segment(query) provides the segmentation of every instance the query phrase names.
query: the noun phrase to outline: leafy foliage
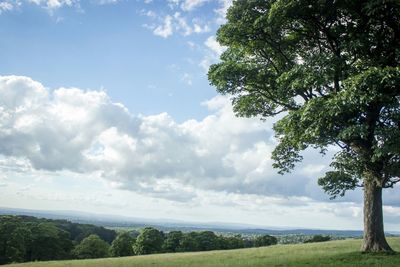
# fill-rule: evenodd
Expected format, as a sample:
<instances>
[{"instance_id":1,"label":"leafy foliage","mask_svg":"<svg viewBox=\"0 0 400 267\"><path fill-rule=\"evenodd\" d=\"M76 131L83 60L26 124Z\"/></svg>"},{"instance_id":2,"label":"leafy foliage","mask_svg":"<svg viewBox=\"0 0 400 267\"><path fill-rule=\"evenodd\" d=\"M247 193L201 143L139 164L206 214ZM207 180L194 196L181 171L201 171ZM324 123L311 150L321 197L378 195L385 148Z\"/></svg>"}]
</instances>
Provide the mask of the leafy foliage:
<instances>
[{"instance_id":1,"label":"leafy foliage","mask_svg":"<svg viewBox=\"0 0 400 267\"><path fill-rule=\"evenodd\" d=\"M272 245L276 245L278 243L278 239L276 237L268 235L264 235L262 236L258 236L254 241L254 246L257 247L268 246Z\"/></svg>"},{"instance_id":2,"label":"leafy foliage","mask_svg":"<svg viewBox=\"0 0 400 267\"><path fill-rule=\"evenodd\" d=\"M93 234L81 240L81 243L74 248L73 253L78 259L103 258L109 256L109 247L108 243L101 239L99 236Z\"/></svg>"},{"instance_id":3,"label":"leafy foliage","mask_svg":"<svg viewBox=\"0 0 400 267\"><path fill-rule=\"evenodd\" d=\"M121 232L114 240L111 245L110 250L111 256L115 257L126 256L130 256L134 254L133 251L133 245L135 241L135 239L131 236L129 232Z\"/></svg>"},{"instance_id":4,"label":"leafy foliage","mask_svg":"<svg viewBox=\"0 0 400 267\"><path fill-rule=\"evenodd\" d=\"M330 171L319 179L319 184L333 198L359 186L364 187L364 243L361 249L365 252L392 251L384 236L382 209L382 188L393 187L400 179L400 1L394 0L251 0L235 0L227 15L227 23L221 26L217 34L217 40L228 49L221 55L221 62L211 66L208 75L209 79L219 92L231 96L234 110L238 116L257 116L263 119L281 114L280 120L273 125L278 143L272 153L273 165L281 174L291 171L302 158L301 152L308 148L318 149L323 155L329 147L336 146L339 151L333 158Z\"/></svg>"},{"instance_id":5,"label":"leafy foliage","mask_svg":"<svg viewBox=\"0 0 400 267\"><path fill-rule=\"evenodd\" d=\"M183 233L180 231L172 231L168 233L167 232L165 239L163 243L163 251L168 252L176 252L180 250L180 245L183 238Z\"/></svg>"},{"instance_id":6,"label":"leafy foliage","mask_svg":"<svg viewBox=\"0 0 400 267\"><path fill-rule=\"evenodd\" d=\"M53 220L28 216L9 216L5 215L0 217L0 264L15 262L53 260L69 259L75 256L71 253L75 243L76 244L81 236L89 236L91 232L99 232L104 236L109 238L116 235L114 231L93 225L73 223L65 220Z\"/></svg>"},{"instance_id":7,"label":"leafy foliage","mask_svg":"<svg viewBox=\"0 0 400 267\"><path fill-rule=\"evenodd\" d=\"M134 251L136 255L150 254L162 252L162 247L164 240L164 233L152 227L145 227L141 232L139 236L138 236L134 245Z\"/></svg>"},{"instance_id":8,"label":"leafy foliage","mask_svg":"<svg viewBox=\"0 0 400 267\"><path fill-rule=\"evenodd\" d=\"M263 119L280 113L284 116L275 124L274 129L279 142L272 155L275 162L274 166L282 173L289 172L302 157L300 152L308 147L318 148L323 154L329 146L337 146L341 151L336 154L331 165L333 171L327 173L319 182L327 193L334 197L363 184L366 177L381 187L391 187L400 180L400 56L400 1L364 0L314 1L307 0L291 1L257 0L249 1L239 0L227 12L227 23L218 30L217 40L228 49L221 55L221 62L210 67L209 79L219 92L231 96L235 112L240 116L258 116Z\"/></svg>"},{"instance_id":9,"label":"leafy foliage","mask_svg":"<svg viewBox=\"0 0 400 267\"><path fill-rule=\"evenodd\" d=\"M11 262L20 262L25 261L26 257L27 250L30 246L31 238L31 231L27 226L23 224L20 218L13 216L2 216L0 223L0 264L3 264Z\"/></svg>"},{"instance_id":10,"label":"leafy foliage","mask_svg":"<svg viewBox=\"0 0 400 267\"><path fill-rule=\"evenodd\" d=\"M31 225L31 244L27 253L27 261L48 260L65 259L70 258L70 252L73 248L73 244L69 237L69 233L65 231L60 229L55 225L49 222L43 222Z\"/></svg>"},{"instance_id":11,"label":"leafy foliage","mask_svg":"<svg viewBox=\"0 0 400 267\"><path fill-rule=\"evenodd\" d=\"M323 242L330 241L331 239L331 237L329 236L318 235L314 235L313 237L303 242L306 243Z\"/></svg>"}]
</instances>

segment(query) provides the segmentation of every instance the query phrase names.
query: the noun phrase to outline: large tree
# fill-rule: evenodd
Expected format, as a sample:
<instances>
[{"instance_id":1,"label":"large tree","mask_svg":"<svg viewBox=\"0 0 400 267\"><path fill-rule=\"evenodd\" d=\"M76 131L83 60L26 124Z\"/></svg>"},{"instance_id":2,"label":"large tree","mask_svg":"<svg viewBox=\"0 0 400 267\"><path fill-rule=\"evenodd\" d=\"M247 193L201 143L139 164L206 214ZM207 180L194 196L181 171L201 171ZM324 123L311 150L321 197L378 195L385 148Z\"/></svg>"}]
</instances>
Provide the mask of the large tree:
<instances>
[{"instance_id":1,"label":"large tree","mask_svg":"<svg viewBox=\"0 0 400 267\"><path fill-rule=\"evenodd\" d=\"M400 180L400 0L244 0L234 2L227 14L227 22L218 29L217 40L228 49L221 55L221 62L210 67L209 79L219 92L231 96L235 112L239 116L257 116L265 118L281 114L281 119L273 126L279 142L273 153L274 165L282 173L290 171L296 163L302 160L301 152L309 147L320 149L322 153L334 145L341 150L332 158L331 171L317 181L331 197L343 196L346 190L354 189L359 186L364 189L364 243L361 251L391 251L384 235L382 204L382 189L391 187Z\"/></svg>"},{"instance_id":2,"label":"large tree","mask_svg":"<svg viewBox=\"0 0 400 267\"><path fill-rule=\"evenodd\" d=\"M131 235L129 232L123 232L118 234L118 235L113 241L110 248L110 253L112 257L117 257L130 256L134 254L133 247L135 240Z\"/></svg>"},{"instance_id":3,"label":"large tree","mask_svg":"<svg viewBox=\"0 0 400 267\"><path fill-rule=\"evenodd\" d=\"M92 234L85 238L74 248L73 253L76 258L81 259L103 258L110 256L109 251L109 244L105 241L101 239L98 235Z\"/></svg>"},{"instance_id":4,"label":"large tree","mask_svg":"<svg viewBox=\"0 0 400 267\"><path fill-rule=\"evenodd\" d=\"M139 235L136 239L136 241L133 247L135 254L139 255L150 254L158 253L162 252L162 247L164 240L164 233L152 227L147 227L143 229L142 229Z\"/></svg>"}]
</instances>

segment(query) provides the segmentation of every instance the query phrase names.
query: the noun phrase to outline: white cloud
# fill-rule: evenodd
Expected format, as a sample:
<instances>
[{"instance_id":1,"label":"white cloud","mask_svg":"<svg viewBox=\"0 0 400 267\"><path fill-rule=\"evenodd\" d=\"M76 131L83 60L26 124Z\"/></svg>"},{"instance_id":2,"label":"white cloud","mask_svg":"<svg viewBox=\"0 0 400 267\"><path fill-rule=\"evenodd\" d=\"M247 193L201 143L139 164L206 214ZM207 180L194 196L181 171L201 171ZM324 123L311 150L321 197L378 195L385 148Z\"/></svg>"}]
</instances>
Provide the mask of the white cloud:
<instances>
[{"instance_id":1,"label":"white cloud","mask_svg":"<svg viewBox=\"0 0 400 267\"><path fill-rule=\"evenodd\" d=\"M27 77L13 76L0 77L0 152L8 158L27 159L33 168L52 171L63 170L86 173L97 171L106 179L115 182L125 189L154 194L164 195L178 184L200 189L209 190L262 194L284 194L289 193L302 194L305 186L299 187L297 182L286 184L288 178L278 178L274 170L271 170L269 156L273 146L268 137L272 135L270 123L264 123L256 119L240 119L235 117L228 99L218 96L203 104L214 113L200 121L190 120L180 124L176 122L166 113L150 116L134 116L121 104L113 103L104 91L85 91L75 88L59 88L51 92L39 83ZM164 184L155 191L155 185ZM173 181L174 186L167 185ZM190 84L189 75L186 80Z\"/></svg>"},{"instance_id":2,"label":"white cloud","mask_svg":"<svg viewBox=\"0 0 400 267\"><path fill-rule=\"evenodd\" d=\"M153 32L155 35L160 36L164 38L166 38L172 35L173 33L172 19L174 18L168 15L164 18L163 24L156 27Z\"/></svg>"},{"instance_id":3,"label":"white cloud","mask_svg":"<svg viewBox=\"0 0 400 267\"><path fill-rule=\"evenodd\" d=\"M28 2L44 7L49 9L52 10L60 8L64 6L70 6L79 5L79 0L28 0Z\"/></svg>"},{"instance_id":4,"label":"white cloud","mask_svg":"<svg viewBox=\"0 0 400 267\"><path fill-rule=\"evenodd\" d=\"M65 7L74 7L78 9L76 10L82 11L80 6L81 0L23 0L4 0L0 2L0 14L5 11L11 11L26 4L26 3L36 5L49 11L50 14L52 15L55 10ZM90 0L89 2L92 4L99 5L116 4L122 1L120 0ZM62 18L57 18L58 23Z\"/></svg>"},{"instance_id":5,"label":"white cloud","mask_svg":"<svg viewBox=\"0 0 400 267\"><path fill-rule=\"evenodd\" d=\"M181 81L190 86L193 84L192 78L193 78L191 74L187 73L184 73L181 78Z\"/></svg>"},{"instance_id":6,"label":"white cloud","mask_svg":"<svg viewBox=\"0 0 400 267\"><path fill-rule=\"evenodd\" d=\"M316 183L316 179L328 164L329 158L322 159L314 152L306 150L305 161L292 175L279 176L271 166L270 154L275 145L272 129L273 119L262 122L258 119L238 118L233 114L230 102L226 97L218 96L202 103L210 111L210 115L201 120L188 120L182 123L178 123L166 113L149 116L134 116L121 104L112 102L108 95L102 91L86 91L76 88L59 88L51 91L39 83L27 77L15 76L2 76L0 80L0 148L0 168L4 172L28 174L36 170L44 170L50 173L67 171L90 176L94 174L109 182L110 186L161 198L184 202L190 200L197 201L207 195L210 202L215 194L228 194L231 205L241 205L247 201L232 201L240 196L261 201L274 201L280 205L287 202L287 198L304 199L304 206L312 200L328 200Z\"/></svg>"},{"instance_id":7,"label":"white cloud","mask_svg":"<svg viewBox=\"0 0 400 267\"><path fill-rule=\"evenodd\" d=\"M205 48L204 52L204 56L199 65L207 72L211 64L218 62L220 56L226 49L226 47L220 45L217 41L215 36L209 36L204 43Z\"/></svg>"},{"instance_id":8,"label":"white cloud","mask_svg":"<svg viewBox=\"0 0 400 267\"><path fill-rule=\"evenodd\" d=\"M203 33L210 32L211 30L209 26L207 25L203 25L202 27L201 22L197 23L198 22L194 22L193 27L193 32L196 33Z\"/></svg>"},{"instance_id":9,"label":"white cloud","mask_svg":"<svg viewBox=\"0 0 400 267\"><path fill-rule=\"evenodd\" d=\"M177 30L181 30L183 35L186 36L191 35L193 31L191 27L188 24L185 18L183 18L179 12L177 12L174 14L174 18L176 22L176 26Z\"/></svg>"},{"instance_id":10,"label":"white cloud","mask_svg":"<svg viewBox=\"0 0 400 267\"><path fill-rule=\"evenodd\" d=\"M232 0L219 0L220 6L220 7L214 10L216 12L217 16L216 22L219 24L222 24L226 22L226 14L228 9L232 4Z\"/></svg>"},{"instance_id":11,"label":"white cloud","mask_svg":"<svg viewBox=\"0 0 400 267\"><path fill-rule=\"evenodd\" d=\"M209 37L208 37L204 44L205 44L205 46L211 50L215 55L219 57L226 49L226 47L220 45L217 41L215 36L211 36Z\"/></svg>"},{"instance_id":12,"label":"white cloud","mask_svg":"<svg viewBox=\"0 0 400 267\"><path fill-rule=\"evenodd\" d=\"M94 3L101 5L114 4L115 4L121 1L122 0L94 0Z\"/></svg>"},{"instance_id":13,"label":"white cloud","mask_svg":"<svg viewBox=\"0 0 400 267\"><path fill-rule=\"evenodd\" d=\"M13 3L9 1L3 1L1 2L0 3L0 14L5 11L10 11L14 9L14 3Z\"/></svg>"},{"instance_id":14,"label":"white cloud","mask_svg":"<svg viewBox=\"0 0 400 267\"><path fill-rule=\"evenodd\" d=\"M184 36L188 36L194 33L198 34L208 32L210 31L210 27L205 23L199 19L195 19L189 20L179 12L176 12L170 15L163 17L158 16L154 11L150 11L142 10L141 14L146 16L157 22L150 25L145 23L144 27L152 30L154 34L162 37L166 38L174 34L174 33L178 33Z\"/></svg>"},{"instance_id":15,"label":"white cloud","mask_svg":"<svg viewBox=\"0 0 400 267\"><path fill-rule=\"evenodd\" d=\"M184 11L191 11L203 5L210 0L184 0L181 5L181 9Z\"/></svg>"},{"instance_id":16,"label":"white cloud","mask_svg":"<svg viewBox=\"0 0 400 267\"><path fill-rule=\"evenodd\" d=\"M146 11L147 10L142 10L141 14L151 18L156 18L157 16L157 15L154 11L150 10Z\"/></svg>"}]
</instances>

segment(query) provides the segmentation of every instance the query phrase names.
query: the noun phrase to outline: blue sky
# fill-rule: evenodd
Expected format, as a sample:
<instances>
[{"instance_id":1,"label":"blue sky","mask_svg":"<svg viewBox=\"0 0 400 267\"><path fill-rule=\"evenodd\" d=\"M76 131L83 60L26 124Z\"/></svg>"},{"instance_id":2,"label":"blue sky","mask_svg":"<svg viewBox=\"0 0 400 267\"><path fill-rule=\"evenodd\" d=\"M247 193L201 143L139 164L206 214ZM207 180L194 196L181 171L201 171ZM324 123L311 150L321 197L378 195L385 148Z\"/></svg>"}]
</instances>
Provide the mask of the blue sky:
<instances>
[{"instance_id":1,"label":"blue sky","mask_svg":"<svg viewBox=\"0 0 400 267\"><path fill-rule=\"evenodd\" d=\"M102 4L98 1L85 1L52 9L43 4L39 5L25 1L11 10L4 10L0 16L1 32L5 37L1 44L2 63L0 69L2 74L17 74L33 77L52 88L73 86L88 89L105 89L116 102L122 102L134 113L152 114L166 111L179 120L204 116L207 111L198 104L216 94L209 85L205 75L206 71L201 62L213 56L212 52L204 43L213 35L219 24L219 15L215 10L221 7L219 2L206 3L193 10L184 11L180 4L168 3L164 1L155 1L147 4L140 1L118 1L118 3ZM163 29L167 17L172 17L172 30L156 31L157 26Z\"/></svg>"},{"instance_id":2,"label":"blue sky","mask_svg":"<svg viewBox=\"0 0 400 267\"><path fill-rule=\"evenodd\" d=\"M215 40L216 31L224 19L224 15L231 2L227 0L120 1L116 0L28 0L0 1L0 122L0 206L50 210L71 210L149 218L162 218L204 222L232 222L281 227L304 227L342 229L362 229L362 191L350 192L343 198L331 202L318 186L316 179L329 169L329 161L336 149L332 148L324 158L313 150L305 151L304 160L292 174L281 176L273 169L270 154L276 144L272 128L275 118L262 122L258 118L244 119L235 117L228 97L218 95L209 84L206 74L210 64L217 61L223 49ZM386 230L399 230L400 198L399 189L386 189L384 205Z\"/></svg>"}]
</instances>

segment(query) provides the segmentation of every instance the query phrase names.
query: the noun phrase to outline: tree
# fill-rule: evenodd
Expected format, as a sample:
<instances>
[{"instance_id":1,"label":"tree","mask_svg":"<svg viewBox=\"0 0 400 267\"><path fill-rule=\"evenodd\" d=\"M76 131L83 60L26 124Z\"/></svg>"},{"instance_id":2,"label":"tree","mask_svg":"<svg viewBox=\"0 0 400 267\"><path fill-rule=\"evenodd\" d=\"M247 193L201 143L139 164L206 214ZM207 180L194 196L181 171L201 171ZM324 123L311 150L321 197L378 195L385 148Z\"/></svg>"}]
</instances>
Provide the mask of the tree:
<instances>
[{"instance_id":1,"label":"tree","mask_svg":"<svg viewBox=\"0 0 400 267\"><path fill-rule=\"evenodd\" d=\"M134 238L131 236L129 232L121 232L112 243L110 249L111 256L116 257L126 256L130 256L134 254L133 251Z\"/></svg>"},{"instance_id":2,"label":"tree","mask_svg":"<svg viewBox=\"0 0 400 267\"><path fill-rule=\"evenodd\" d=\"M180 244L183 238L183 233L180 231L172 231L167 234L162 247L162 250L166 252L176 252L180 250Z\"/></svg>"},{"instance_id":3,"label":"tree","mask_svg":"<svg viewBox=\"0 0 400 267\"><path fill-rule=\"evenodd\" d=\"M318 182L327 193L333 197L345 195L346 190L364 187L364 241L361 249L365 252L391 251L384 235L382 204L382 189L393 187L400 179L400 2L395 0L280 0L234 1L227 14L227 23L218 29L217 40L228 49L221 55L221 62L210 67L209 79L219 92L231 96L235 114L246 117L258 116L264 119L279 114L283 117L274 125L278 144L271 155L280 173L289 172L302 158L301 152L309 147L318 149L323 153L334 145L340 150L333 158L331 168Z\"/></svg>"},{"instance_id":4,"label":"tree","mask_svg":"<svg viewBox=\"0 0 400 267\"><path fill-rule=\"evenodd\" d=\"M245 247L245 243L243 237L239 234L240 235L228 236L224 236L222 235L218 236L219 240L220 248L223 249L234 249L243 248Z\"/></svg>"},{"instance_id":5,"label":"tree","mask_svg":"<svg viewBox=\"0 0 400 267\"><path fill-rule=\"evenodd\" d=\"M70 253L73 247L72 241L69 238L69 233L65 231L60 229L54 224L50 222L42 222L38 223L27 223L30 227L31 236L31 240L30 245L27 250L27 259L30 261L34 261L53 260L66 259L70 257Z\"/></svg>"},{"instance_id":6,"label":"tree","mask_svg":"<svg viewBox=\"0 0 400 267\"><path fill-rule=\"evenodd\" d=\"M276 237L268 235L263 235L261 236L257 236L254 241L254 246L257 247L268 246L272 245L276 245L278 241Z\"/></svg>"},{"instance_id":7,"label":"tree","mask_svg":"<svg viewBox=\"0 0 400 267\"><path fill-rule=\"evenodd\" d=\"M185 233L181 241L180 246L180 251L185 251L183 252L192 251L200 251L199 246L197 238L198 234L197 232L188 232L190 233Z\"/></svg>"},{"instance_id":8,"label":"tree","mask_svg":"<svg viewBox=\"0 0 400 267\"><path fill-rule=\"evenodd\" d=\"M314 235L313 237L303 242L305 243L322 242L330 241L331 239L331 237L329 236L318 235Z\"/></svg>"},{"instance_id":9,"label":"tree","mask_svg":"<svg viewBox=\"0 0 400 267\"><path fill-rule=\"evenodd\" d=\"M12 262L21 262L25 261L28 248L30 244L31 234L30 229L23 224L20 218L13 216L1 216L0 221L0 264L4 264Z\"/></svg>"},{"instance_id":10,"label":"tree","mask_svg":"<svg viewBox=\"0 0 400 267\"><path fill-rule=\"evenodd\" d=\"M134 245L134 250L135 254L139 255L148 254L158 253L162 251L162 247L164 240L164 234L158 230L152 227L145 227L141 232L139 236L138 236Z\"/></svg>"},{"instance_id":11,"label":"tree","mask_svg":"<svg viewBox=\"0 0 400 267\"><path fill-rule=\"evenodd\" d=\"M93 234L85 238L77 245L73 251L73 254L79 259L101 258L108 257L109 255L109 247L108 243L101 239L99 236Z\"/></svg>"},{"instance_id":12,"label":"tree","mask_svg":"<svg viewBox=\"0 0 400 267\"><path fill-rule=\"evenodd\" d=\"M220 245L219 239L215 234L214 232L210 231L201 231L203 232L199 232L196 239L198 248L201 251L206 251L219 249Z\"/></svg>"}]
</instances>

